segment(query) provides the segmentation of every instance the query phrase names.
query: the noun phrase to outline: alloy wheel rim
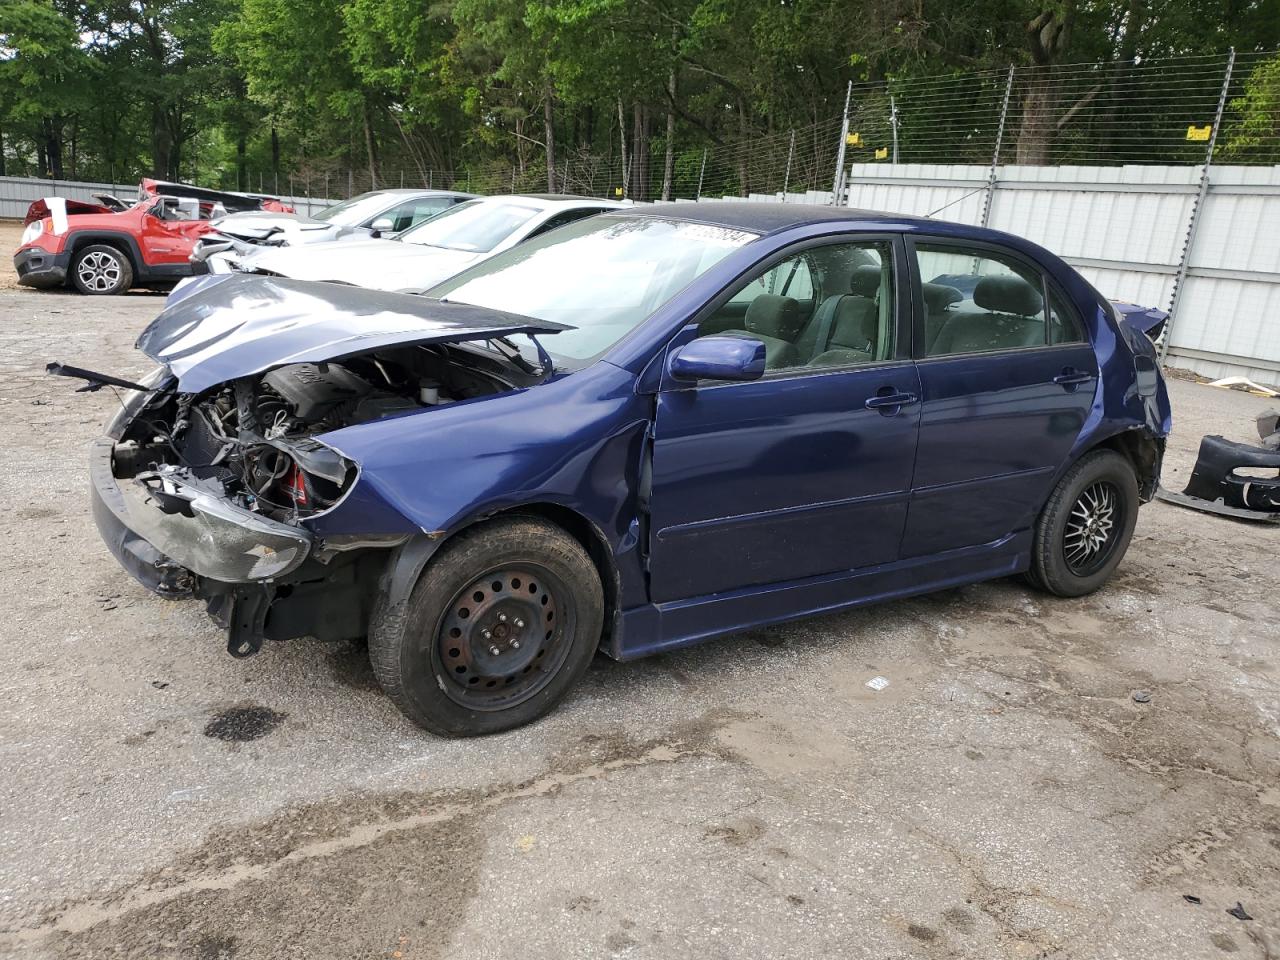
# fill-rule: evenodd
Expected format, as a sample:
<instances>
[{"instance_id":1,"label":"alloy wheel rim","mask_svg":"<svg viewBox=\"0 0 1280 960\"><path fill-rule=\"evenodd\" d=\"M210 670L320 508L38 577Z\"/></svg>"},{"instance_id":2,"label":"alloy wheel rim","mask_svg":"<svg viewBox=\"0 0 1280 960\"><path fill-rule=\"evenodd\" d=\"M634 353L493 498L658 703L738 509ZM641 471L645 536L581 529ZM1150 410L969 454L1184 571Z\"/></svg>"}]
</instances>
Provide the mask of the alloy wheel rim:
<instances>
[{"instance_id":1,"label":"alloy wheel rim","mask_svg":"<svg viewBox=\"0 0 1280 960\"><path fill-rule=\"evenodd\" d=\"M432 652L433 666L442 691L453 701L473 709L489 711L507 709L531 698L551 682L568 654L572 622L561 598L567 594L561 581L547 569L535 564L507 564L478 576L456 595L444 612Z\"/></svg>"},{"instance_id":2,"label":"alloy wheel rim","mask_svg":"<svg viewBox=\"0 0 1280 960\"><path fill-rule=\"evenodd\" d=\"M1064 529L1063 542L1064 557L1070 570L1080 576L1087 576L1102 567L1110 557L1115 545L1119 518L1119 493L1114 485L1105 481L1098 481L1085 488L1072 506Z\"/></svg>"},{"instance_id":3,"label":"alloy wheel rim","mask_svg":"<svg viewBox=\"0 0 1280 960\"><path fill-rule=\"evenodd\" d=\"M106 291L118 284L122 275L121 265L115 257L99 251L94 251L81 258L77 267L77 275L84 286L96 291Z\"/></svg>"}]
</instances>

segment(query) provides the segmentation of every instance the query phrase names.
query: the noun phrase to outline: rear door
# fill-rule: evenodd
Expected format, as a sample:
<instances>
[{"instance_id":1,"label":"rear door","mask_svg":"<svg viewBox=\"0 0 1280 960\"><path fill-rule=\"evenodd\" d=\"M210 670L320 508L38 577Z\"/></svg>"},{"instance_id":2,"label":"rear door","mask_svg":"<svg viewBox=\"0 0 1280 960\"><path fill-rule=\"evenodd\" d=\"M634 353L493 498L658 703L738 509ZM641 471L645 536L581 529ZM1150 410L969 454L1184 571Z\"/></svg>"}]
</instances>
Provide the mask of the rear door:
<instances>
[{"instance_id":1,"label":"rear door","mask_svg":"<svg viewBox=\"0 0 1280 960\"><path fill-rule=\"evenodd\" d=\"M1097 359L1072 306L1039 266L1012 251L992 244L915 237L907 242L916 295L915 340L921 392L920 438L903 547L903 557L928 556L942 551L997 541L1029 526L1041 508L1091 409L1098 383Z\"/></svg>"},{"instance_id":2,"label":"rear door","mask_svg":"<svg viewBox=\"0 0 1280 960\"><path fill-rule=\"evenodd\" d=\"M764 301L753 313L770 310L805 322L769 325L772 341L786 341L761 380L742 383L684 383L665 377L655 415L650 502L651 597L662 602L877 565L897 559L905 517L916 444L919 386L909 351L910 312L901 241L885 237L830 242L779 255L725 296L676 339L676 344L721 332L724 306ZM845 292L819 304L814 292L825 288L823 277L810 275L797 287L793 278L819 264L850 263L874 263L882 272L871 297L848 295L848 268L841 271Z\"/></svg>"}]
</instances>

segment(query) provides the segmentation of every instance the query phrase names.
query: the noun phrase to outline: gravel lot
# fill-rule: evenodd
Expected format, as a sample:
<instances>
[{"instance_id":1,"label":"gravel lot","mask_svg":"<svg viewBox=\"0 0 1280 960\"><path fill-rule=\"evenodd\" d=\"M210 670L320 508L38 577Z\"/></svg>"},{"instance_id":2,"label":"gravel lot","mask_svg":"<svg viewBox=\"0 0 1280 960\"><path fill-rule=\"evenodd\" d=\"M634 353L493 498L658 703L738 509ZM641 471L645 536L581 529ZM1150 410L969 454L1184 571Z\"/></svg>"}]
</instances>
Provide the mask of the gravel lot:
<instances>
[{"instance_id":1,"label":"gravel lot","mask_svg":"<svg viewBox=\"0 0 1280 960\"><path fill-rule=\"evenodd\" d=\"M716 958L787 957L1159 958L1239 956L1280 959L1280 654L1276 532L1155 503L1144 509L1128 558L1110 588L1082 601L1055 601L1008 580L747 634L626 666L600 660L564 708L534 727L481 741L443 742L412 728L378 692L361 648L295 640L236 662L198 605L165 603L134 585L100 545L86 507L84 449L115 402L109 393L81 395L41 371L50 358L138 377L149 365L130 345L163 300L145 293L110 299L0 289L0 593L4 598L0 678L0 955L30 957ZM1165 483L1180 490L1204 432L1248 439L1261 398L1174 381L1175 421ZM878 694L864 684L878 674L891 682ZM1227 914L1239 900L1253 920Z\"/></svg>"}]
</instances>

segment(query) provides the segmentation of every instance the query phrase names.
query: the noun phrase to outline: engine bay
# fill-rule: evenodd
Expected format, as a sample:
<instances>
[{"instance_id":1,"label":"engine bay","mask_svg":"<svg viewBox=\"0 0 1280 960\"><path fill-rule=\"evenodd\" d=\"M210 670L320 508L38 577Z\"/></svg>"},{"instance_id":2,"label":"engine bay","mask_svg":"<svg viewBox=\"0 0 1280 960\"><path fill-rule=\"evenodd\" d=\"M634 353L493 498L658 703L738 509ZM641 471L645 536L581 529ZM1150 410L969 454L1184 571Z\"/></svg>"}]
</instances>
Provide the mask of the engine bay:
<instances>
[{"instance_id":1,"label":"engine bay","mask_svg":"<svg viewBox=\"0 0 1280 960\"><path fill-rule=\"evenodd\" d=\"M156 391L126 426L115 447L113 466L116 479L137 481L162 505L175 495L175 479L194 484L241 507L276 520L293 521L333 507L353 481L356 467L314 437L337 429L508 391L524 378L503 375L502 364L457 346L415 345L326 362L289 364L219 385L201 394L184 394L173 389Z\"/></svg>"}]
</instances>

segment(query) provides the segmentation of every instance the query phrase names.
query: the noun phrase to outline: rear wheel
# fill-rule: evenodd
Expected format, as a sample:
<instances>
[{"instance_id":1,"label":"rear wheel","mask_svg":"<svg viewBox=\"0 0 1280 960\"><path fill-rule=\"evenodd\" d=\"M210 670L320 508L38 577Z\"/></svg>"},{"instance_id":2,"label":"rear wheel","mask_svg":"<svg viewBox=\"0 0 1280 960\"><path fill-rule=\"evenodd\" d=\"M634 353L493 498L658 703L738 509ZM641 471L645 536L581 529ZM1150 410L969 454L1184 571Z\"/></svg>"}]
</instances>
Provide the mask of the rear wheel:
<instances>
[{"instance_id":1,"label":"rear wheel","mask_svg":"<svg viewBox=\"0 0 1280 960\"><path fill-rule=\"evenodd\" d=\"M470 736L498 732L526 724L552 710L586 669L598 645L603 622L602 588L595 566L580 544L560 529L536 518L498 518L455 537L428 565L402 613L386 610L377 612L370 638L370 659L382 688L408 717L431 732L446 736Z\"/></svg>"},{"instance_id":2,"label":"rear wheel","mask_svg":"<svg viewBox=\"0 0 1280 960\"><path fill-rule=\"evenodd\" d=\"M1107 581L1123 558L1135 527L1139 502L1137 481L1132 467L1124 457L1110 450L1099 450L1086 455L1067 472L1054 490L1036 523L1031 567L1029 578L1034 584L1058 596L1075 597L1094 592Z\"/></svg>"},{"instance_id":3,"label":"rear wheel","mask_svg":"<svg viewBox=\"0 0 1280 960\"><path fill-rule=\"evenodd\" d=\"M85 247L75 255L72 266L72 281L77 290L86 295L112 295L126 292L132 286L133 272L127 256L116 247L106 244L94 244Z\"/></svg>"}]
</instances>

